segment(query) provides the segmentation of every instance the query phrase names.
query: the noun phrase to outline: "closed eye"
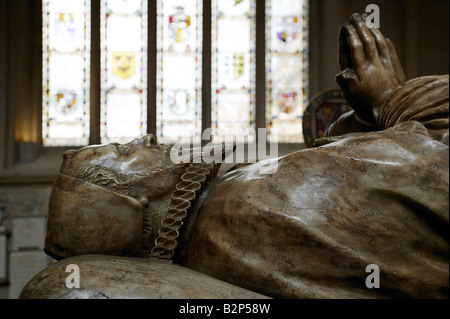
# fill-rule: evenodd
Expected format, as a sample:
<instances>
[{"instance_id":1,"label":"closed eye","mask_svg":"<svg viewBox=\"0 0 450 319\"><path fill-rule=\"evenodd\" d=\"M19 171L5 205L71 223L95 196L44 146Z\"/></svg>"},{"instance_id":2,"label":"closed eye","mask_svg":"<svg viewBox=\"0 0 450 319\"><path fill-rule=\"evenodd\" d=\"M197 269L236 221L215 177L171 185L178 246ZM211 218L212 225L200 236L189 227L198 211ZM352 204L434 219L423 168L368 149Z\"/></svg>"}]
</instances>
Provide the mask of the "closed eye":
<instances>
[{"instance_id":1,"label":"closed eye","mask_svg":"<svg viewBox=\"0 0 450 319\"><path fill-rule=\"evenodd\" d=\"M127 153L128 149L128 148L122 145L118 145L116 146L119 153L119 154L123 155Z\"/></svg>"}]
</instances>

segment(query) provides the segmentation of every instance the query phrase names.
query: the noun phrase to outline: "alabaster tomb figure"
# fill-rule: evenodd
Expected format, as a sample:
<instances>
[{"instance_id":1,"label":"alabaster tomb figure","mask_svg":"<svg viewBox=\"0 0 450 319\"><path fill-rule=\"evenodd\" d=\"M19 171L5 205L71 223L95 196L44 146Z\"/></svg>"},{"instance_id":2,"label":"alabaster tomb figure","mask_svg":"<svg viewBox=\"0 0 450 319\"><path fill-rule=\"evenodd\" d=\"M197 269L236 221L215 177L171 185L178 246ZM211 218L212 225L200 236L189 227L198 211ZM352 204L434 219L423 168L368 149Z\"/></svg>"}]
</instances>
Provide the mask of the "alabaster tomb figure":
<instances>
[{"instance_id":1,"label":"alabaster tomb figure","mask_svg":"<svg viewBox=\"0 0 450 319\"><path fill-rule=\"evenodd\" d=\"M218 164L197 163L175 164L170 160L168 145L156 145L154 137L150 135L123 145L113 144L87 147L66 153L50 199L45 252L57 259L63 259L38 274L23 290L21 298L88 297L136 297L140 298L167 297L260 298L264 296L276 298L449 298L448 226L449 222L449 75L427 76L406 81L393 44L376 29L368 29L362 16L355 14L341 29L339 35L339 63L341 71L336 79L353 111L345 114L328 129L325 137L316 141L314 148L298 151L278 159L276 173L260 174L264 161L236 166L222 176L217 176ZM64 288L65 268L68 263L80 265L82 286L79 290ZM368 265L379 268L379 287L367 286Z\"/></svg>"}]
</instances>

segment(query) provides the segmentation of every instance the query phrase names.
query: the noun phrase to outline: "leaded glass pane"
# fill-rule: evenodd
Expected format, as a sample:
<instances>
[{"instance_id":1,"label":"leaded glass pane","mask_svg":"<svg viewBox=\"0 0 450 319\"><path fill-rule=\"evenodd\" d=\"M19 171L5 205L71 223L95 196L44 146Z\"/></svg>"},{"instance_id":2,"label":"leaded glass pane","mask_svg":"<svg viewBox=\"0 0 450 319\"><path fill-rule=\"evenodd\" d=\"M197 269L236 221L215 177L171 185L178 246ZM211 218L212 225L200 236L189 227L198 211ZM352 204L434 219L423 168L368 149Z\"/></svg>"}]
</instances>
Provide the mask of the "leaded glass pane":
<instances>
[{"instance_id":1,"label":"leaded glass pane","mask_svg":"<svg viewBox=\"0 0 450 319\"><path fill-rule=\"evenodd\" d=\"M196 141L200 140L201 114L202 62L201 58L202 42L202 0L158 0L157 34L157 138L159 143L173 143L178 141L181 136L192 136Z\"/></svg>"},{"instance_id":2,"label":"leaded glass pane","mask_svg":"<svg viewBox=\"0 0 450 319\"><path fill-rule=\"evenodd\" d=\"M43 110L42 137L44 146L64 146L71 145L75 146L88 144L90 116L89 112L90 72L90 0L43 0L43 80L42 86L43 98Z\"/></svg>"},{"instance_id":3,"label":"leaded glass pane","mask_svg":"<svg viewBox=\"0 0 450 319\"><path fill-rule=\"evenodd\" d=\"M307 105L308 87L307 67L308 39L308 0L266 0L266 119L269 130L269 139L271 138L270 133L272 128L278 128L278 142L303 142L302 125L303 108Z\"/></svg>"},{"instance_id":4,"label":"leaded glass pane","mask_svg":"<svg viewBox=\"0 0 450 319\"><path fill-rule=\"evenodd\" d=\"M212 110L211 115L214 135L229 136L238 135L250 128L254 128L255 73L256 19L256 0L213 0L212 5Z\"/></svg>"},{"instance_id":5,"label":"leaded glass pane","mask_svg":"<svg viewBox=\"0 0 450 319\"><path fill-rule=\"evenodd\" d=\"M101 0L101 114L101 142L127 142L131 139L145 135L147 130L147 25L148 21L147 6L147 0Z\"/></svg>"}]
</instances>

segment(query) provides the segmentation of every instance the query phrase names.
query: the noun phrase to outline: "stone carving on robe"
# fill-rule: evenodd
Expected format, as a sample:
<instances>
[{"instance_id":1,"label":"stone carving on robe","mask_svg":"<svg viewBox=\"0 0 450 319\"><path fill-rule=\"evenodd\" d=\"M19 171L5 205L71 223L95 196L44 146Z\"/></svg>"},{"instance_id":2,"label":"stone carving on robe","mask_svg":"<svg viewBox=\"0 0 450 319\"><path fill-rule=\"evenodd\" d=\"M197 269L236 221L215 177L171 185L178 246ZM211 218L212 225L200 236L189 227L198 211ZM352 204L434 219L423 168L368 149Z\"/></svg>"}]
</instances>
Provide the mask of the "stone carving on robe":
<instances>
[{"instance_id":1,"label":"stone carving on robe","mask_svg":"<svg viewBox=\"0 0 450 319\"><path fill-rule=\"evenodd\" d=\"M341 28L339 35L339 63L341 71L336 78L346 99L354 110L342 116L327 130L326 137L316 140L314 148L295 152L279 158L276 173L260 174L259 169L263 162L237 166L222 176L217 176L218 164L172 164L168 146L156 144L154 137L150 135L123 145L90 146L66 153L51 195L45 251L56 259L64 259L42 271L23 290L21 298L95 296L151 298L157 297L258 298L265 296L275 298L449 298L448 228L449 222L449 128L448 75L428 76L406 81L393 44L376 29L367 29L363 16L355 14ZM84 265L85 287L79 291L61 288L61 275L68 263ZM367 265L378 265L380 288L367 288Z\"/></svg>"}]
</instances>

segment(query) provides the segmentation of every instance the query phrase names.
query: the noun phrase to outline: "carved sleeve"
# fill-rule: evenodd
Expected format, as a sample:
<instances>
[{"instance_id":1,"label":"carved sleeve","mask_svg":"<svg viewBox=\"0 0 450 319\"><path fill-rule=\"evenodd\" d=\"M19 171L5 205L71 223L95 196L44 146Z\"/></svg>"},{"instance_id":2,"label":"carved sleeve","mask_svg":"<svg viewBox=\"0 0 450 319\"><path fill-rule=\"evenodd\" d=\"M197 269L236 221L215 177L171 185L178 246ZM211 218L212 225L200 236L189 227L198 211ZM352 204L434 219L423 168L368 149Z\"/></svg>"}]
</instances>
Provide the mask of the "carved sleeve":
<instances>
[{"instance_id":1,"label":"carved sleeve","mask_svg":"<svg viewBox=\"0 0 450 319\"><path fill-rule=\"evenodd\" d=\"M440 130L449 128L449 75L443 75L441 76L429 76L417 78L409 81L398 87L387 95L384 99L377 118L378 128L383 129L392 127L403 122L414 120L421 122L428 130Z\"/></svg>"}]
</instances>

